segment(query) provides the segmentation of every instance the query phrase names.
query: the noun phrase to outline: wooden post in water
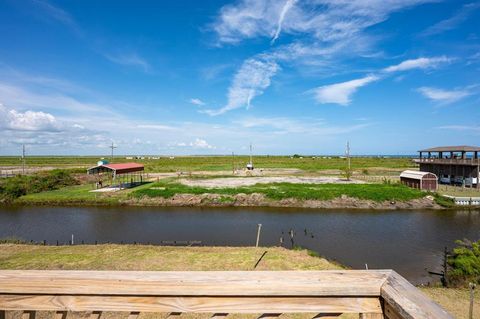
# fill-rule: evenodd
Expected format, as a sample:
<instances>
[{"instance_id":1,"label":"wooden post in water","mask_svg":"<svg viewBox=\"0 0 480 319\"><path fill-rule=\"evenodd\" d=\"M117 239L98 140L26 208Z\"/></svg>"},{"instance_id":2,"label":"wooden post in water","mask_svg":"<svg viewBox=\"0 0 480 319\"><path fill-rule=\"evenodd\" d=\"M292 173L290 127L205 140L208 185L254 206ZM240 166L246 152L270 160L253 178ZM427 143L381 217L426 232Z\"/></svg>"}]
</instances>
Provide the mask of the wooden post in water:
<instances>
[{"instance_id":1,"label":"wooden post in water","mask_svg":"<svg viewBox=\"0 0 480 319\"><path fill-rule=\"evenodd\" d=\"M257 249L259 245L260 234L262 225L263 224L258 224L257 233L256 244Z\"/></svg>"}]
</instances>

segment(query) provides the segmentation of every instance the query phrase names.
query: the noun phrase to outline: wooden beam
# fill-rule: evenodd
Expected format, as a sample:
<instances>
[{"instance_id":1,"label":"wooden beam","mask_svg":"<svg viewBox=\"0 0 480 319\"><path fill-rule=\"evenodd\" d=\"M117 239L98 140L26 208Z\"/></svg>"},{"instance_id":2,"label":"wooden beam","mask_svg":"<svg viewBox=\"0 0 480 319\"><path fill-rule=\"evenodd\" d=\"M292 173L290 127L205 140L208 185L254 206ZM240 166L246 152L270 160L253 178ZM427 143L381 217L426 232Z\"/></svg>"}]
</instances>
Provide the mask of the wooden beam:
<instances>
[{"instance_id":1,"label":"wooden beam","mask_svg":"<svg viewBox=\"0 0 480 319\"><path fill-rule=\"evenodd\" d=\"M35 319L36 317L36 311L24 311L22 314L21 318L24 319ZM34 309L34 307L26 307L22 309Z\"/></svg>"},{"instance_id":2,"label":"wooden beam","mask_svg":"<svg viewBox=\"0 0 480 319\"><path fill-rule=\"evenodd\" d=\"M100 319L102 315L102 312L100 311L93 311L90 315L89 319Z\"/></svg>"},{"instance_id":3,"label":"wooden beam","mask_svg":"<svg viewBox=\"0 0 480 319\"><path fill-rule=\"evenodd\" d=\"M385 306L388 306L403 319L429 319L433 318L440 319L453 319L453 317L438 305L396 272L393 271L384 284L381 289L381 297L383 298ZM394 316L393 319L397 319Z\"/></svg>"},{"instance_id":4,"label":"wooden beam","mask_svg":"<svg viewBox=\"0 0 480 319\"><path fill-rule=\"evenodd\" d=\"M382 313L379 297L240 297L166 297L144 296L106 296L78 295L74 296L62 295L0 295L0 307L5 310L12 310L33 309L45 311L106 311L151 312L184 312L207 313Z\"/></svg>"},{"instance_id":5,"label":"wooden beam","mask_svg":"<svg viewBox=\"0 0 480 319\"><path fill-rule=\"evenodd\" d=\"M139 317L140 313L141 312L130 312L129 317L128 315L128 319L137 319Z\"/></svg>"},{"instance_id":6,"label":"wooden beam","mask_svg":"<svg viewBox=\"0 0 480 319\"><path fill-rule=\"evenodd\" d=\"M67 311L57 311L54 316L55 319L66 319L67 317Z\"/></svg>"},{"instance_id":7,"label":"wooden beam","mask_svg":"<svg viewBox=\"0 0 480 319\"><path fill-rule=\"evenodd\" d=\"M25 295L36 294L75 295L79 294L106 295L205 296L219 295L224 296L372 296L379 296L380 288L389 275L391 271L368 271L364 270L330 271L212 271L200 272L196 271L186 272L167 271L163 272L135 271L64 271L34 270L0 270L0 294L20 294Z\"/></svg>"}]
</instances>

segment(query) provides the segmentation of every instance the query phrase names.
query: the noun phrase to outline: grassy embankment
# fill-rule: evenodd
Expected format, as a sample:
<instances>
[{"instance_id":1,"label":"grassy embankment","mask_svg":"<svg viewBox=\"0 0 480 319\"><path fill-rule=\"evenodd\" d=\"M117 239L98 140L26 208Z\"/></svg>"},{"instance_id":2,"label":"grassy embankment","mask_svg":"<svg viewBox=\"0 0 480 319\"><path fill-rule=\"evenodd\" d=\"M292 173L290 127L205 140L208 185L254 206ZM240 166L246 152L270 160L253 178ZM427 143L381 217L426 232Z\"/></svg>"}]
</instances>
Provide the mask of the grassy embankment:
<instances>
[{"instance_id":1,"label":"grassy embankment","mask_svg":"<svg viewBox=\"0 0 480 319\"><path fill-rule=\"evenodd\" d=\"M403 201L424 197L426 193L397 184L303 184L281 183L259 184L233 188L209 188L189 186L173 181L164 180L153 184L150 187L137 190L131 193L135 197L140 198L144 196L149 197L161 197L168 198L178 194L196 194L196 195L208 193L230 196L242 193L247 194L257 193L265 195L268 199L279 200L291 198L303 200L328 200L341 197L343 195L354 198L378 201L394 200Z\"/></svg>"},{"instance_id":2,"label":"grassy embankment","mask_svg":"<svg viewBox=\"0 0 480 319\"><path fill-rule=\"evenodd\" d=\"M234 201L234 196L238 194L251 194L255 193L262 194L267 198L273 200L291 199L304 200L331 200L345 195L349 197L378 202L387 201L406 201L424 197L426 193L397 184L301 184L281 183L259 184L234 188L210 188L187 186L180 183L173 179L167 179L153 183L145 184L137 188L110 193L91 193L92 185L71 186L62 189L26 195L19 198L16 202L26 204L119 204L131 198L141 201L143 197L152 198L170 198L177 194L190 194L194 195L209 194L218 194L222 203L227 204Z\"/></svg>"},{"instance_id":3,"label":"grassy embankment","mask_svg":"<svg viewBox=\"0 0 480 319\"><path fill-rule=\"evenodd\" d=\"M0 245L0 269L71 269L94 270L237 270L251 270L264 250L269 251L255 269L260 270L316 270L341 269L342 267L325 259L309 255L307 251L288 250L281 248L261 248L257 249L248 247L241 248L225 247L170 247L127 245L67 246L7 245ZM440 304L457 318L467 318L468 312L468 289L421 288L423 292ZM474 310L476 314L480 313L480 299L477 292ZM358 316L343 316L340 318L358 318ZM253 319L255 316L247 316Z\"/></svg>"}]
</instances>

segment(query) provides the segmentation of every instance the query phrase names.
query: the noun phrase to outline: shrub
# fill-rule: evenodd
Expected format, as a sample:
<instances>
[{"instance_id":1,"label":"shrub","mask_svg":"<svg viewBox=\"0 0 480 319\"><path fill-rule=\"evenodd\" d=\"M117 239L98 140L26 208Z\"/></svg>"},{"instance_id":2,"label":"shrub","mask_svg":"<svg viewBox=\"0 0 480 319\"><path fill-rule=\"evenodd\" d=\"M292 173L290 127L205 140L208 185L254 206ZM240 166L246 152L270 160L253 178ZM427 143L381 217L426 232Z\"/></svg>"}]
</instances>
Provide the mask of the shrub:
<instances>
[{"instance_id":1,"label":"shrub","mask_svg":"<svg viewBox=\"0 0 480 319\"><path fill-rule=\"evenodd\" d=\"M43 172L32 175L20 175L4 180L0 186L0 201L4 201L9 202L14 200L17 198L27 194L37 193L45 191L58 189L67 186L78 184L76 180L68 171L60 170L54 170L47 172Z\"/></svg>"},{"instance_id":2,"label":"shrub","mask_svg":"<svg viewBox=\"0 0 480 319\"><path fill-rule=\"evenodd\" d=\"M452 255L448 259L448 263L451 268L448 275L448 279L452 284L457 285L465 283L469 281L473 282L480 283L480 240L471 243L469 240L456 240L457 246L453 251Z\"/></svg>"}]
</instances>

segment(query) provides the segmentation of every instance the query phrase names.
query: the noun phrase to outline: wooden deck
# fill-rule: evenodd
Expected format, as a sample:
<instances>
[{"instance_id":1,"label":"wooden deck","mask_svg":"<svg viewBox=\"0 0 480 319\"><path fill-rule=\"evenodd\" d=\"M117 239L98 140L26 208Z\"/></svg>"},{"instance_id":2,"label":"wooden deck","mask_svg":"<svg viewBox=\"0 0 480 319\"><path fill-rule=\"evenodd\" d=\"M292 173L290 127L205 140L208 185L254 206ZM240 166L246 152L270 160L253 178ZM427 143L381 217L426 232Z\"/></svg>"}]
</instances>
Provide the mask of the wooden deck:
<instances>
[{"instance_id":1,"label":"wooden deck","mask_svg":"<svg viewBox=\"0 0 480 319\"><path fill-rule=\"evenodd\" d=\"M57 311L56 318L66 318L70 312L85 311L91 312L91 318L101 318L101 312L109 311L128 312L130 319L137 318L141 312L182 313L210 313L217 317L223 317L231 313L271 314L294 313L311 313L323 318L333 318L343 313L352 313L359 314L359 318L388 319L452 318L449 314L394 271L388 270L306 271L205 271L167 272L129 271L66 271L0 270L0 318L8 318L11 311L24 311L23 318L34 319L37 311Z\"/></svg>"}]
</instances>

